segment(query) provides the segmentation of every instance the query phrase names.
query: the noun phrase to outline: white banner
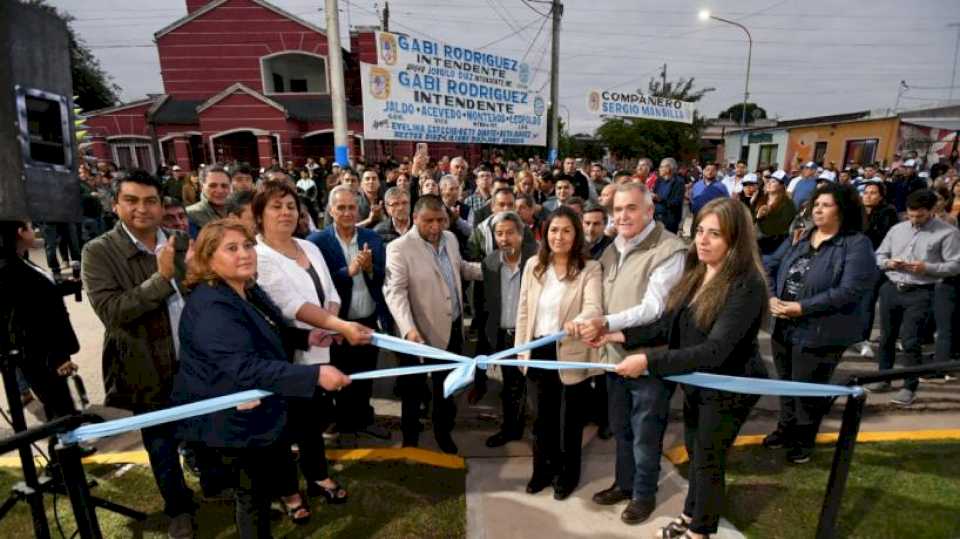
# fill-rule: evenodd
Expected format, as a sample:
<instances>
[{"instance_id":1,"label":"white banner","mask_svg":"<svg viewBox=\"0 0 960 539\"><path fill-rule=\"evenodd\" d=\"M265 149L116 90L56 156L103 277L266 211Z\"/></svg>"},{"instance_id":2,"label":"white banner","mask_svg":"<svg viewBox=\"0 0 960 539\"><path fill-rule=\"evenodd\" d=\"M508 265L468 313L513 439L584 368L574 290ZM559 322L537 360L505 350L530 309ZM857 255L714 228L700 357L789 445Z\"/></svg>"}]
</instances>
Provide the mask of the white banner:
<instances>
[{"instance_id":1,"label":"white banner","mask_svg":"<svg viewBox=\"0 0 960 539\"><path fill-rule=\"evenodd\" d=\"M361 63L361 81L363 89L364 138L370 140L411 140L437 142L482 143L509 145L546 145L546 101L527 87L532 77L529 65L511 58L428 40L378 31L377 35L378 65Z\"/></svg>"},{"instance_id":2,"label":"white banner","mask_svg":"<svg viewBox=\"0 0 960 539\"><path fill-rule=\"evenodd\" d=\"M640 93L593 89L587 93L587 111L599 115L619 116L678 122L692 124L694 117L694 103L645 95Z\"/></svg>"}]
</instances>

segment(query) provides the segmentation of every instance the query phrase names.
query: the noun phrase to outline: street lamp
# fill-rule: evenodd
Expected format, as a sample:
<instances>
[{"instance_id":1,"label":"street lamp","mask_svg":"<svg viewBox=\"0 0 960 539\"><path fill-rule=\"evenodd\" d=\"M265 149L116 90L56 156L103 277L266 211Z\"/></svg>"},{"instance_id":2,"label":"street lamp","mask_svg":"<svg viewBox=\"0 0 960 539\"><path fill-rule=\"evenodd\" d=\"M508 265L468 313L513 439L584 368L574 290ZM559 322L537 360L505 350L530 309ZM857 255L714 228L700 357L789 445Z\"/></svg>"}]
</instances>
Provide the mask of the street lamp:
<instances>
[{"instance_id":1,"label":"street lamp","mask_svg":"<svg viewBox=\"0 0 960 539\"><path fill-rule=\"evenodd\" d=\"M698 16L701 21L707 21L711 19L738 27L746 33L748 40L748 52L743 105L741 113L741 148L742 150L746 126L747 104L749 96L749 87L752 53L752 37L748 29L743 25L737 22L712 15L708 9L699 10Z\"/></svg>"}]
</instances>

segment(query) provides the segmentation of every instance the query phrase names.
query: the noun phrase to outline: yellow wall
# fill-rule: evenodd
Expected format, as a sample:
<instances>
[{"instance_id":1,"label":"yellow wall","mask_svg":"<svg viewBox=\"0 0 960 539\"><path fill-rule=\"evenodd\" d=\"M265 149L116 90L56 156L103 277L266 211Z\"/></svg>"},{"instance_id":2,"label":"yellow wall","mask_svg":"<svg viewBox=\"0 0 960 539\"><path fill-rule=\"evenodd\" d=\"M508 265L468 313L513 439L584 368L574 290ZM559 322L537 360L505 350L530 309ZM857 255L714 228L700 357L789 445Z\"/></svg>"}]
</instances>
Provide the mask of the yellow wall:
<instances>
[{"instance_id":1,"label":"yellow wall","mask_svg":"<svg viewBox=\"0 0 960 539\"><path fill-rule=\"evenodd\" d=\"M833 161L838 168L842 167L847 141L862 139L879 139L875 160L890 163L896 148L899 118L882 119L791 128L789 132L786 159L786 164L796 169L803 163L813 159L816 142L827 142L826 152L822 165Z\"/></svg>"}]
</instances>

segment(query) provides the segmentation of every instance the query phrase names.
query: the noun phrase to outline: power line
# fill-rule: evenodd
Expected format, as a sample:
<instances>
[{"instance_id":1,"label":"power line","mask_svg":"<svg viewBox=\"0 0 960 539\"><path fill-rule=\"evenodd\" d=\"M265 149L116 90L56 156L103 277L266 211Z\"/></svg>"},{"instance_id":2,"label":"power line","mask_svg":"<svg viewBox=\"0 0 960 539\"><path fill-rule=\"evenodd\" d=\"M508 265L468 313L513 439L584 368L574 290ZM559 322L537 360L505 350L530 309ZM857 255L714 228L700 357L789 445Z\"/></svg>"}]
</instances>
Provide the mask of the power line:
<instances>
[{"instance_id":1,"label":"power line","mask_svg":"<svg viewBox=\"0 0 960 539\"><path fill-rule=\"evenodd\" d=\"M542 16L546 17L552 12L550 11L544 13L537 9L533 7L531 3L526 0L521 0L522 3L527 7L533 11L541 15Z\"/></svg>"},{"instance_id":2,"label":"power line","mask_svg":"<svg viewBox=\"0 0 960 539\"><path fill-rule=\"evenodd\" d=\"M495 0L486 0L486 2L491 9L496 14L498 18L502 21L510 28L514 30L517 30L513 23L499 11L494 3Z\"/></svg>"},{"instance_id":3,"label":"power line","mask_svg":"<svg viewBox=\"0 0 960 539\"><path fill-rule=\"evenodd\" d=\"M538 19L534 19L517 30L510 33L506 35L493 40L483 45L475 48L479 50L484 49L494 44L514 36L520 33L520 31L527 29L534 25ZM536 40L536 37L533 39Z\"/></svg>"},{"instance_id":4,"label":"power line","mask_svg":"<svg viewBox=\"0 0 960 539\"><path fill-rule=\"evenodd\" d=\"M520 61L522 63L526 58L535 45L544 28L546 23L550 17L544 16L540 26L536 34L528 47L524 53ZM541 59L542 62L542 56Z\"/></svg>"}]
</instances>

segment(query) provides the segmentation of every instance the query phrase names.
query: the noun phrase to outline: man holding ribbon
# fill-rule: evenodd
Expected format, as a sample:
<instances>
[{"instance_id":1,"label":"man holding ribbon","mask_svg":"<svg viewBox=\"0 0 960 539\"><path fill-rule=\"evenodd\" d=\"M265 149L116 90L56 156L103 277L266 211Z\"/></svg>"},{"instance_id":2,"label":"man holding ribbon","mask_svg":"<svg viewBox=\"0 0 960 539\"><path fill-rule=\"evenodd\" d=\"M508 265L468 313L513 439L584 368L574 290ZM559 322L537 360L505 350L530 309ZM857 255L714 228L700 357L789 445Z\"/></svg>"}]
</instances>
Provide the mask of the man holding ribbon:
<instances>
[{"instance_id":1,"label":"man holding ribbon","mask_svg":"<svg viewBox=\"0 0 960 539\"><path fill-rule=\"evenodd\" d=\"M463 341L463 298L461 279L482 280L481 264L468 262L461 258L456 237L448 229L448 216L440 196L422 195L414 207L414 228L387 246L384 295L400 336L407 340L461 353ZM433 428L439 448L447 453L456 454L458 449L451 436L455 420L456 408L452 398L443 398L443 377L432 376ZM404 447L416 447L419 442L419 395L418 388L422 387L424 374L401 377L398 382L402 400L401 425Z\"/></svg>"},{"instance_id":2,"label":"man holding ribbon","mask_svg":"<svg viewBox=\"0 0 960 539\"><path fill-rule=\"evenodd\" d=\"M686 248L682 241L654 220L654 197L643 183L620 184L614 196L614 222L618 235L599 260L603 267L604 307L607 316L590 320L577 326L580 336L589 341L595 340L605 332L649 324L657 320L663 315L668 295L682 275ZM615 482L612 486L593 495L594 502L601 505L613 505L625 500L631 500L620 516L626 524L637 524L646 520L655 508L663 437L668 421L670 399L675 388L674 384L655 377L626 378L610 372L607 376L609 400L609 422L617 443ZM635 350L627 350L618 344L609 344L603 349L602 362L617 363Z\"/></svg>"}]
</instances>

